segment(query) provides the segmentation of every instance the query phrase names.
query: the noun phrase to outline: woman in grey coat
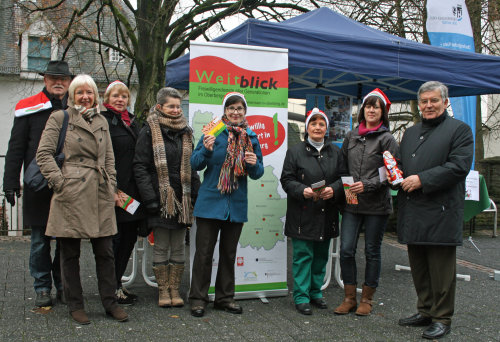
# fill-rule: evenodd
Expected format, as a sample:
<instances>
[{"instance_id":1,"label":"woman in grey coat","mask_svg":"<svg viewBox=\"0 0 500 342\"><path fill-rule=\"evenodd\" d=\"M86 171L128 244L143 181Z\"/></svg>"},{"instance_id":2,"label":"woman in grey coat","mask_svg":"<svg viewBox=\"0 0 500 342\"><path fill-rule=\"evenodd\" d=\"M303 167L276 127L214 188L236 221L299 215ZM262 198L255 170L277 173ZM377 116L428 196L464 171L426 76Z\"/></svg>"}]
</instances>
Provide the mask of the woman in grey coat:
<instances>
[{"instance_id":1,"label":"woman in grey coat","mask_svg":"<svg viewBox=\"0 0 500 342\"><path fill-rule=\"evenodd\" d=\"M350 189L357 197L357 203L346 204L342 219L340 260L341 272L344 283L345 298L340 306L335 309L335 314L346 314L351 311L356 311L356 315L363 316L370 315L372 308L371 301L379 280L381 265L381 245L389 214L393 211L389 186L386 181L380 181L379 168L384 167L383 152L389 150L394 156L398 156L398 145L389 130L388 112L391 104L389 100L383 92L377 88L364 97L358 118L359 125L347 134L342 147L343 158L346 162L349 175L353 177L355 182L351 185ZM365 276L360 304L356 310L357 303L356 297L357 273L355 255L360 232L363 225L365 230L365 255L366 259Z\"/></svg>"}]
</instances>

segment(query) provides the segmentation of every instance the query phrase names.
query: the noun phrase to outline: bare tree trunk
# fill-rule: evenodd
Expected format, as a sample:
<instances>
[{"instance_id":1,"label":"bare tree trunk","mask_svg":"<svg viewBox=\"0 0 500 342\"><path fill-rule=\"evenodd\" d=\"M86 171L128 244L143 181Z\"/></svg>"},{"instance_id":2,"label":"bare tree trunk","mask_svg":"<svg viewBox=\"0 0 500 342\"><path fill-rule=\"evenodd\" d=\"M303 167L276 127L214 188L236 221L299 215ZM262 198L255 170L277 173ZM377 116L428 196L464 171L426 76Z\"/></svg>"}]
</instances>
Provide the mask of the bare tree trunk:
<instances>
[{"instance_id":1,"label":"bare tree trunk","mask_svg":"<svg viewBox=\"0 0 500 342\"><path fill-rule=\"evenodd\" d=\"M156 103L156 92L165 85L165 78L166 64L164 60L164 56L167 48L167 44L165 34L165 26L170 20L171 12L162 7L162 1L155 0L149 1L138 1L137 13L136 14L137 27L138 47L135 52L135 58L137 71L139 82L137 97L134 110L137 115L145 120L151 105Z\"/></svg>"}]
</instances>

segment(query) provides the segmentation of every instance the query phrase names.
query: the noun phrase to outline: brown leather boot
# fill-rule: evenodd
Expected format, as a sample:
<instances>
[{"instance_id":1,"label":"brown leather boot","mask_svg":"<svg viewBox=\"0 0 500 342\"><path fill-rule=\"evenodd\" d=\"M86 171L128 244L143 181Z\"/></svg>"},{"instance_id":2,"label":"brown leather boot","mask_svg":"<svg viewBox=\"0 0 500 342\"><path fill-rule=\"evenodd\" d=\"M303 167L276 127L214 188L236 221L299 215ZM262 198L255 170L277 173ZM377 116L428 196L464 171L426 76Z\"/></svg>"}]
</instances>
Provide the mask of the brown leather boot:
<instances>
[{"instance_id":1,"label":"brown leather boot","mask_svg":"<svg viewBox=\"0 0 500 342\"><path fill-rule=\"evenodd\" d=\"M159 295L158 305L161 307L170 307L172 304L169 291L169 274L167 265L160 265L152 267L155 275L156 281L158 285Z\"/></svg>"},{"instance_id":2,"label":"brown leather boot","mask_svg":"<svg viewBox=\"0 0 500 342\"><path fill-rule=\"evenodd\" d=\"M370 314L372 310L372 302L373 294L375 293L376 289L365 285L363 285L362 290L362 297L360 301L360 304L355 313L356 315L361 316L366 316Z\"/></svg>"},{"instance_id":3,"label":"brown leather boot","mask_svg":"<svg viewBox=\"0 0 500 342\"><path fill-rule=\"evenodd\" d=\"M184 270L184 264L169 264L169 284L171 299L172 306L177 307L182 307L184 304L184 302L180 295L179 290L180 285L182 277Z\"/></svg>"},{"instance_id":4,"label":"brown leather boot","mask_svg":"<svg viewBox=\"0 0 500 342\"><path fill-rule=\"evenodd\" d=\"M90 322L86 313L83 309L78 309L80 310L77 310L70 312L71 317L77 322L82 325L86 325L91 323Z\"/></svg>"},{"instance_id":5,"label":"brown leather boot","mask_svg":"<svg viewBox=\"0 0 500 342\"><path fill-rule=\"evenodd\" d=\"M344 288L345 296L343 301L341 305L337 307L334 311L334 313L340 315L344 315L355 310L357 305L356 294L356 285L346 285L345 283Z\"/></svg>"},{"instance_id":6,"label":"brown leather boot","mask_svg":"<svg viewBox=\"0 0 500 342\"><path fill-rule=\"evenodd\" d=\"M128 320L128 315L121 307L117 306L116 306L111 309L112 310L106 311L106 314L111 317L120 322L124 322Z\"/></svg>"}]
</instances>

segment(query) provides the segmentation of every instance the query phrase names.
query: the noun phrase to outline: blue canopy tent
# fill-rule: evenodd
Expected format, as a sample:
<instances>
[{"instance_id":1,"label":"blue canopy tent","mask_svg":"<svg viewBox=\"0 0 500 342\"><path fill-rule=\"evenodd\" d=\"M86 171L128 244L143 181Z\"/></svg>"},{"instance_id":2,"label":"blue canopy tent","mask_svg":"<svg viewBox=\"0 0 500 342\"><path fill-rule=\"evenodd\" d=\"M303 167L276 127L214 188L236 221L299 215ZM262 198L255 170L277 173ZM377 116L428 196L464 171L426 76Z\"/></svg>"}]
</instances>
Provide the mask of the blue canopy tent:
<instances>
[{"instance_id":1,"label":"blue canopy tent","mask_svg":"<svg viewBox=\"0 0 500 342\"><path fill-rule=\"evenodd\" d=\"M289 49L289 98L303 98L310 94L325 95L346 95L360 98L374 88L381 88L392 101L415 99L418 88L423 82L430 80L438 80L449 86L450 96L457 96L500 93L500 57L452 50L410 41L369 27L326 8L320 8L282 22L271 22L249 19L239 26L212 41L217 42L285 48ZM185 55L167 63L166 78L166 85L180 89L189 89L189 55Z\"/></svg>"}]
</instances>

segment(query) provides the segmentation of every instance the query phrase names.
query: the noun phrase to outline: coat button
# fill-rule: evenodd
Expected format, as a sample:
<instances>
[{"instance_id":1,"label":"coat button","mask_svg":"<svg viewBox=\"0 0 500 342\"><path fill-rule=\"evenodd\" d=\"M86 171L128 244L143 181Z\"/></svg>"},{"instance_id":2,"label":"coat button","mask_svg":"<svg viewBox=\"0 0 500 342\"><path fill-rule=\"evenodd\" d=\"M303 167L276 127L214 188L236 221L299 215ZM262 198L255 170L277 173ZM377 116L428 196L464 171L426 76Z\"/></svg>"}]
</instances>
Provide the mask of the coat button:
<instances>
[{"instance_id":1,"label":"coat button","mask_svg":"<svg viewBox=\"0 0 500 342\"><path fill-rule=\"evenodd\" d=\"M324 212L324 208L323 207L322 212Z\"/></svg>"},{"instance_id":2,"label":"coat button","mask_svg":"<svg viewBox=\"0 0 500 342\"><path fill-rule=\"evenodd\" d=\"M420 140L421 140L425 137L422 136L420 136Z\"/></svg>"},{"instance_id":3,"label":"coat button","mask_svg":"<svg viewBox=\"0 0 500 342\"><path fill-rule=\"evenodd\" d=\"M85 182L86 181L85 177L82 177L81 181L82 179L82 182Z\"/></svg>"},{"instance_id":4,"label":"coat button","mask_svg":"<svg viewBox=\"0 0 500 342\"><path fill-rule=\"evenodd\" d=\"M100 138L99 141L102 141L102 138Z\"/></svg>"},{"instance_id":5,"label":"coat button","mask_svg":"<svg viewBox=\"0 0 500 342\"><path fill-rule=\"evenodd\" d=\"M415 154L413 152L412 157L415 157Z\"/></svg>"},{"instance_id":6,"label":"coat button","mask_svg":"<svg viewBox=\"0 0 500 342\"><path fill-rule=\"evenodd\" d=\"M411 199L409 198L411 197L407 196L407 200Z\"/></svg>"},{"instance_id":7,"label":"coat button","mask_svg":"<svg viewBox=\"0 0 500 342\"><path fill-rule=\"evenodd\" d=\"M82 158L80 158L80 162L83 162L84 159Z\"/></svg>"}]
</instances>

